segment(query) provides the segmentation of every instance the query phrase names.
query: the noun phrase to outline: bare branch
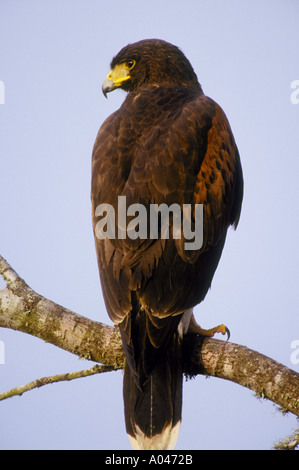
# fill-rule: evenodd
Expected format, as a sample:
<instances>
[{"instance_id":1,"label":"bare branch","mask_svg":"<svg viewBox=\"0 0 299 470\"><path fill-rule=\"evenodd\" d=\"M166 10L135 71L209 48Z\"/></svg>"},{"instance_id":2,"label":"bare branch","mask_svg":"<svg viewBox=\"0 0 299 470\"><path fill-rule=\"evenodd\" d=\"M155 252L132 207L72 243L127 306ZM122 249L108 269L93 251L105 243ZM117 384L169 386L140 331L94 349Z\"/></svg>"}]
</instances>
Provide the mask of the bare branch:
<instances>
[{"instance_id":1,"label":"bare branch","mask_svg":"<svg viewBox=\"0 0 299 470\"><path fill-rule=\"evenodd\" d=\"M122 368L124 364L124 356L119 329L90 320L71 311L39 295L28 286L9 265L4 259L0 257L0 271L7 284L6 288L0 291L0 326L24 332L40 338L81 357L115 368ZM285 411L290 411L299 417L299 374L269 358L240 345L194 335L189 335L184 342L184 372L189 376L200 374L211 375L235 382L256 392L259 396L270 399Z\"/></svg>"},{"instance_id":2,"label":"bare branch","mask_svg":"<svg viewBox=\"0 0 299 470\"><path fill-rule=\"evenodd\" d=\"M244 346L214 339L200 337L188 336L184 344L184 370L187 375L191 377L200 373L232 381L252 390L256 392L257 396L268 399L280 406L284 412L291 412L299 417L299 374L292 370L268 357L248 348Z\"/></svg>"},{"instance_id":3,"label":"bare branch","mask_svg":"<svg viewBox=\"0 0 299 470\"><path fill-rule=\"evenodd\" d=\"M63 381L68 381L93 375L111 371L116 369L111 366L101 366L97 364L92 367L92 368L70 373L60 374L53 376L40 378L33 381L25 385L17 387L8 391L4 393L0 394L0 401L4 400L11 397L21 395L26 392L46 385Z\"/></svg>"},{"instance_id":4,"label":"bare branch","mask_svg":"<svg viewBox=\"0 0 299 470\"><path fill-rule=\"evenodd\" d=\"M277 450L295 450L299 445L299 429L298 429L294 431L294 433L290 436L286 437L285 439L280 441L274 445L274 449Z\"/></svg>"},{"instance_id":5,"label":"bare branch","mask_svg":"<svg viewBox=\"0 0 299 470\"><path fill-rule=\"evenodd\" d=\"M0 255L0 271L7 284L6 288L0 291L0 327L8 328L24 332L42 339L52 344L88 360L120 368L124 366L124 354L118 328L113 327L96 322L75 313L49 300L38 294L29 287Z\"/></svg>"}]
</instances>

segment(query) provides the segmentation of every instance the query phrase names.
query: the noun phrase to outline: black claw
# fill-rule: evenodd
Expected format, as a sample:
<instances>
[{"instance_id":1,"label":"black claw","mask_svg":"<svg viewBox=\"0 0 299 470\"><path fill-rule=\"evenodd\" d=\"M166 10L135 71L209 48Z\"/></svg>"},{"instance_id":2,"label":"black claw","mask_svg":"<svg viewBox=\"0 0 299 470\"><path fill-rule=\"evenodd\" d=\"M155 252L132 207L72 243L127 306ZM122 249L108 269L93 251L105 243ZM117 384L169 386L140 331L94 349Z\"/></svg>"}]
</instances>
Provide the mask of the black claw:
<instances>
[{"instance_id":1,"label":"black claw","mask_svg":"<svg viewBox=\"0 0 299 470\"><path fill-rule=\"evenodd\" d=\"M226 341L229 341L230 337L230 331L226 326L225 329L225 333L227 334L227 338Z\"/></svg>"}]
</instances>

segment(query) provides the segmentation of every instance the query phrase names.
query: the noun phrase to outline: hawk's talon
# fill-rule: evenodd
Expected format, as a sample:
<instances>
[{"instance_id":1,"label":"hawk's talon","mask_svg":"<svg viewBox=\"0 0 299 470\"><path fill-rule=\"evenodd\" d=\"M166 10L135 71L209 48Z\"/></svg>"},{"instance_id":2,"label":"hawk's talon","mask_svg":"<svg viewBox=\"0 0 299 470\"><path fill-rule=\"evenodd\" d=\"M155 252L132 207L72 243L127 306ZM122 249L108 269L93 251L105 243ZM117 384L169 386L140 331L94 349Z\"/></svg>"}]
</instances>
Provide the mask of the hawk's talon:
<instances>
[{"instance_id":1,"label":"hawk's talon","mask_svg":"<svg viewBox=\"0 0 299 470\"><path fill-rule=\"evenodd\" d=\"M220 333L223 335L227 335L226 341L229 341L230 335L230 330L223 324L217 326L213 328L207 330L200 327L195 320L193 314L190 321L188 333L195 334L197 334L209 337L213 337L216 333Z\"/></svg>"},{"instance_id":2,"label":"hawk's talon","mask_svg":"<svg viewBox=\"0 0 299 470\"><path fill-rule=\"evenodd\" d=\"M230 337L230 331L226 326L225 329L225 334L227 334L226 342L227 341L229 341Z\"/></svg>"},{"instance_id":3,"label":"hawk's talon","mask_svg":"<svg viewBox=\"0 0 299 470\"><path fill-rule=\"evenodd\" d=\"M222 324L208 330L204 330L202 331L206 331L207 336L213 336L217 333L221 333L223 335L227 335L226 341L228 341L230 337L230 331L226 325Z\"/></svg>"}]
</instances>

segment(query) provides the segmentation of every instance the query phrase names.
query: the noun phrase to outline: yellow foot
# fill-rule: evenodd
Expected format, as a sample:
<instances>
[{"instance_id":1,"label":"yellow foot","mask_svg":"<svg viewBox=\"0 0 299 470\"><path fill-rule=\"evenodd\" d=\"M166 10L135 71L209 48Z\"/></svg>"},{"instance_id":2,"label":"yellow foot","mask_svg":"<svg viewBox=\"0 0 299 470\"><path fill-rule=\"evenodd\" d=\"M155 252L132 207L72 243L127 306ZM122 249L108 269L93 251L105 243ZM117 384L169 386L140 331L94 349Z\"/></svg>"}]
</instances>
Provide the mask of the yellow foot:
<instances>
[{"instance_id":1,"label":"yellow foot","mask_svg":"<svg viewBox=\"0 0 299 470\"><path fill-rule=\"evenodd\" d=\"M210 329L204 329L199 326L196 322L193 316L192 316L189 327L188 333L195 334L203 335L204 336L213 337L216 333L220 333L224 335L227 334L227 341L229 340L230 336L230 332L228 328L223 324L222 324Z\"/></svg>"}]
</instances>

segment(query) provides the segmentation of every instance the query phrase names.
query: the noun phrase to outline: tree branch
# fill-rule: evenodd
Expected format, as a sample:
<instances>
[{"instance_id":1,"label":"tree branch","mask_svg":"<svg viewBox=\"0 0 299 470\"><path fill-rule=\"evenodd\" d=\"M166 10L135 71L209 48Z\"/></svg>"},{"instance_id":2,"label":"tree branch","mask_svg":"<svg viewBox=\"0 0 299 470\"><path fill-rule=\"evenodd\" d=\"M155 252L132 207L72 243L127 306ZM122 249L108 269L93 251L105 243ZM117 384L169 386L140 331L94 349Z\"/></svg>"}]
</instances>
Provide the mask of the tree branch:
<instances>
[{"instance_id":1,"label":"tree branch","mask_svg":"<svg viewBox=\"0 0 299 470\"><path fill-rule=\"evenodd\" d=\"M47 299L33 291L0 255L0 273L6 282L6 288L0 291L0 326L24 332L40 338L74 354L89 360L110 366L116 369L122 368L124 364L124 355L119 330L79 315ZM183 349L184 361L184 371L187 376L194 376L198 374L210 375L233 381L254 391L260 396L269 399L280 406L283 410L291 412L299 417L299 374L267 357L240 345L194 335L188 335L185 340Z\"/></svg>"},{"instance_id":2,"label":"tree branch","mask_svg":"<svg viewBox=\"0 0 299 470\"><path fill-rule=\"evenodd\" d=\"M8 328L30 334L85 359L104 364L111 365L117 369L124 367L124 354L118 328L113 327L96 322L75 313L47 299L33 291L0 255L0 273L7 284L6 288L0 291L0 327Z\"/></svg>"},{"instance_id":3,"label":"tree branch","mask_svg":"<svg viewBox=\"0 0 299 470\"><path fill-rule=\"evenodd\" d=\"M68 381L93 375L114 370L113 366L101 366L97 364L92 367L92 368L74 372L62 374L60 374L53 376L40 378L33 381L25 385L14 388L4 393L0 394L0 401L4 400L11 397L21 395L26 392L46 385L63 381Z\"/></svg>"},{"instance_id":4,"label":"tree branch","mask_svg":"<svg viewBox=\"0 0 299 470\"><path fill-rule=\"evenodd\" d=\"M277 450L295 450L299 445L299 428L298 430L297 428L291 436L287 436L285 439L280 441L274 445L274 449Z\"/></svg>"},{"instance_id":5,"label":"tree branch","mask_svg":"<svg viewBox=\"0 0 299 470\"><path fill-rule=\"evenodd\" d=\"M198 374L204 374L221 378L237 383L256 392L257 396L263 398L268 399L280 406L283 412L291 412L299 417L299 374L292 370L268 357L248 348L244 346L218 340L212 338L196 337L189 335L184 343L184 373L191 377Z\"/></svg>"}]
</instances>

